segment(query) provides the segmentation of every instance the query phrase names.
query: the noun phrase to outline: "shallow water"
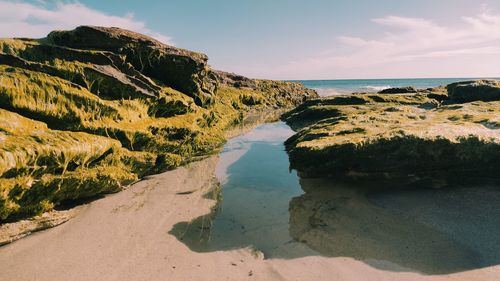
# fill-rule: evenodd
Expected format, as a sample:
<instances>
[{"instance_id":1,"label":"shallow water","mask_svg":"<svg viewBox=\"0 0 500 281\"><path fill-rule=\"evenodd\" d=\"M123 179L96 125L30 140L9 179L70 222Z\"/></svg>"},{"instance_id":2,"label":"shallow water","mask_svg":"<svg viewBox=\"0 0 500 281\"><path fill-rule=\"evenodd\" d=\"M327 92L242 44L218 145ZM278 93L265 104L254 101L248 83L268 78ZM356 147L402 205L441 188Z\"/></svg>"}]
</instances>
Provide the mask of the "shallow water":
<instances>
[{"instance_id":1,"label":"shallow water","mask_svg":"<svg viewBox=\"0 0 500 281\"><path fill-rule=\"evenodd\" d=\"M179 222L170 232L194 251L203 252L237 249L250 246L263 253L266 258L283 258L288 259L314 255L329 257L351 257L377 268L394 271L415 271L430 274L445 274L500 264L500 208L498 204L500 193L498 186L478 186L439 190L428 189L408 190L395 189L382 192L369 192L380 188L382 183L371 183L362 187L358 185L338 182L331 179L299 179L295 171L289 171L289 160L282 143L294 133L283 121L259 126L250 132L230 140L224 147L215 172L221 188L216 189L207 196L218 201L212 213L197 218L190 222Z\"/></svg>"},{"instance_id":2,"label":"shallow water","mask_svg":"<svg viewBox=\"0 0 500 281\"><path fill-rule=\"evenodd\" d=\"M189 224L180 225L174 230L174 234L178 231L182 234L182 238L191 249L202 252L237 248L252 246L263 252L266 257L290 256L299 251L300 255L315 253L300 243L295 242L289 234L289 218L288 205L292 198L303 194L296 171L289 171L289 160L283 142L294 133L285 123L279 122L261 125L243 135L229 140L221 154L215 173L221 184L222 198L213 213L199 218Z\"/></svg>"}]
</instances>

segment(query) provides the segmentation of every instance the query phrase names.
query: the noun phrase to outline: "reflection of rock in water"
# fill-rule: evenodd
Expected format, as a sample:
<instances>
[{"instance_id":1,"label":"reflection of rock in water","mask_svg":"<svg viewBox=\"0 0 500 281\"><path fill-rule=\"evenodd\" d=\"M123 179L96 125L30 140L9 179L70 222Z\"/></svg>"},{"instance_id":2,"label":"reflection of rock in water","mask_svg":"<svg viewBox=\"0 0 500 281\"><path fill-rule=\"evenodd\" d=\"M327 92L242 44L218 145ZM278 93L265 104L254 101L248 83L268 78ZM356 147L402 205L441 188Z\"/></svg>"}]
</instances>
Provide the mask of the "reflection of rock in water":
<instances>
[{"instance_id":1,"label":"reflection of rock in water","mask_svg":"<svg viewBox=\"0 0 500 281\"><path fill-rule=\"evenodd\" d=\"M469 248L455 241L447 235L417 221L401 217L371 203L366 197L364 192L351 186L344 186L323 180L315 179L301 179L301 185L307 193L293 199L290 203L290 234L293 238L303 242L313 249L326 256L335 256L352 257L369 263L373 266L393 270L414 270L432 274L456 272L479 267L477 254ZM399 265L387 268L387 263Z\"/></svg>"}]
</instances>

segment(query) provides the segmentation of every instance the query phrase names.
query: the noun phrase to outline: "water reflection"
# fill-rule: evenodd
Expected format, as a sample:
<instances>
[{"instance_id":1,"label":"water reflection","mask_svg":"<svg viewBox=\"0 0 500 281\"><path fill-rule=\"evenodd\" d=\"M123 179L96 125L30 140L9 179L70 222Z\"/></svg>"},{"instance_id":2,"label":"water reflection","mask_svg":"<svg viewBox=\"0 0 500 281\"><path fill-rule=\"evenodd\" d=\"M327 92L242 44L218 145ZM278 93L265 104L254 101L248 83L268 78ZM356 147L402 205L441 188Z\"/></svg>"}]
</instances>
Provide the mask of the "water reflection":
<instances>
[{"instance_id":1,"label":"water reflection","mask_svg":"<svg viewBox=\"0 0 500 281\"><path fill-rule=\"evenodd\" d=\"M367 195L367 190L373 190L373 186L355 187L325 179L301 179L301 185L307 193L293 199L290 203L290 233L293 238L305 243L323 255L351 257L364 261L375 267L397 271L401 270L408 271L414 270L431 274L441 274L461 271L498 264L500 250L498 232L500 228L500 209L497 205L500 193L496 187L461 188L452 190L436 190L392 191L378 192L373 195ZM463 204L470 201L470 193L474 193L478 204L472 207ZM481 222L477 220L479 213L491 219ZM475 237L475 229L480 226L483 233ZM426 212L421 212L424 205Z\"/></svg>"},{"instance_id":2,"label":"water reflection","mask_svg":"<svg viewBox=\"0 0 500 281\"><path fill-rule=\"evenodd\" d=\"M281 122L257 127L250 133L234 139L227 144L216 169L222 188L213 190L209 197L219 201L211 213L189 222L178 222L170 232L194 251L201 252L226 250L251 246L263 252L266 258L294 258L312 255L335 257L351 257L381 269L395 271L417 271L429 274L445 274L500 264L500 206L500 189L496 185L446 190L419 189L399 191L387 190L382 183L359 184L335 182L329 179L299 179L295 173L288 171L289 162L282 143L293 132Z\"/></svg>"},{"instance_id":3,"label":"water reflection","mask_svg":"<svg viewBox=\"0 0 500 281\"><path fill-rule=\"evenodd\" d=\"M252 246L263 252L267 258L301 256L314 253L309 247L293 240L289 234L288 227L289 216L288 207L290 199L303 193L296 173L289 171L288 157L284 149L283 141L294 133L282 122L259 126L248 133L229 141L220 157L220 161L216 170L216 174L222 184L222 193L220 202L216 205L212 213L198 218L191 222L183 222L176 225L171 232L189 246L192 250L200 252L231 249Z\"/></svg>"}]
</instances>

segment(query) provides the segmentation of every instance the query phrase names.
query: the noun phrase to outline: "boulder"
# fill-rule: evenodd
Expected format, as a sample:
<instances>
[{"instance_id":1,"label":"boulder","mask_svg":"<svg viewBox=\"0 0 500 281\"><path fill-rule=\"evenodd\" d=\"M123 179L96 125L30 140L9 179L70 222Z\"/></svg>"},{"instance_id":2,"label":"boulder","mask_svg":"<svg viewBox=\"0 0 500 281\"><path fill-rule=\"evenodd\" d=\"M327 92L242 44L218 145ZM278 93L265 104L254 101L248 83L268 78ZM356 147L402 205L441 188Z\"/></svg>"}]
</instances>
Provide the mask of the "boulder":
<instances>
[{"instance_id":1,"label":"boulder","mask_svg":"<svg viewBox=\"0 0 500 281\"><path fill-rule=\"evenodd\" d=\"M447 88L448 94L451 100L457 102L487 101L496 101L500 100L500 80L478 80L476 81L467 81L455 83L448 85Z\"/></svg>"}]
</instances>

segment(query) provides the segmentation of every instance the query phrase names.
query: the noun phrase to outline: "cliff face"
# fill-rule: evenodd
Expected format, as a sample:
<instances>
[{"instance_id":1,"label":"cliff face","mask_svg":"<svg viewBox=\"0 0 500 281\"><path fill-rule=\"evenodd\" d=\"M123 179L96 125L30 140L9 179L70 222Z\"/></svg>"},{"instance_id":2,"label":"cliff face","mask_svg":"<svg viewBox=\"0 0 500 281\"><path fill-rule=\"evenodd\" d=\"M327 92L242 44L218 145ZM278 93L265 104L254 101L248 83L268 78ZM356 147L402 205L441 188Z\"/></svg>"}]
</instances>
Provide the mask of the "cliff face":
<instances>
[{"instance_id":1,"label":"cliff face","mask_svg":"<svg viewBox=\"0 0 500 281\"><path fill-rule=\"evenodd\" d=\"M498 178L500 167L500 93L495 81L487 82L482 81L461 83L449 85L446 91L443 87L412 94L358 94L351 96L310 100L283 117L299 132L286 142L292 168L296 168L305 177L329 176L372 179L377 178L410 181L428 181L439 186L451 181L458 181L470 177Z\"/></svg>"},{"instance_id":2,"label":"cliff face","mask_svg":"<svg viewBox=\"0 0 500 281\"><path fill-rule=\"evenodd\" d=\"M294 83L245 79L254 86L248 87L225 82L222 74L209 69L206 55L168 46L146 36L121 29L83 26L71 31L55 31L42 40L24 39L4 39L0 41L0 220L39 213L51 209L64 202L121 190L126 185L145 175L171 169L197 156L211 153L224 142L224 131L242 120L246 111L291 107L316 94Z\"/></svg>"}]
</instances>

